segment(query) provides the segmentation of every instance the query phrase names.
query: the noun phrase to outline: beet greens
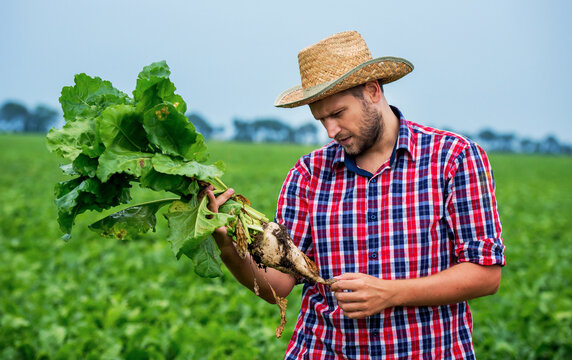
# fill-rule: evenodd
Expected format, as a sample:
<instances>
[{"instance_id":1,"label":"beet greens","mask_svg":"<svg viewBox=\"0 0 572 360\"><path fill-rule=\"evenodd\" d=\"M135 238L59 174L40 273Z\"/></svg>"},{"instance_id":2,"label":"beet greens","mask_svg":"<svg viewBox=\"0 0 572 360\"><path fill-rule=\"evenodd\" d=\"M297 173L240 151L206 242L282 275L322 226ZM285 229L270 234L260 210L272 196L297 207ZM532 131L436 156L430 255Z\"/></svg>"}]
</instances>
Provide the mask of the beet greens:
<instances>
[{"instance_id":1,"label":"beet greens","mask_svg":"<svg viewBox=\"0 0 572 360\"><path fill-rule=\"evenodd\" d=\"M74 178L56 184L55 193L59 225L66 240L70 238L76 217L88 210L100 211L129 203L131 199L130 191L133 184L156 191L167 191L176 196L131 206L108 216L90 225L90 229L103 236L124 239L156 228L156 212L168 205L166 214L169 230L168 240L176 257L187 256L194 262L196 274L206 277L213 277L222 275L217 247L211 235L217 227L226 226L241 248L245 248L268 220L263 214L252 208L244 197L236 195L224 205L217 214L207 208L208 198L201 193L210 183L218 194L228 189L220 179L224 171L223 162L206 163L209 155L203 137L185 115L187 106L181 96L175 94L176 88L169 78L171 72L165 61L148 65L140 72L132 97L114 88L110 82L83 74L75 75L75 86L63 87L60 100L66 124L60 129L51 129L47 136L48 148L70 162L60 167L64 173Z\"/></svg>"}]
</instances>

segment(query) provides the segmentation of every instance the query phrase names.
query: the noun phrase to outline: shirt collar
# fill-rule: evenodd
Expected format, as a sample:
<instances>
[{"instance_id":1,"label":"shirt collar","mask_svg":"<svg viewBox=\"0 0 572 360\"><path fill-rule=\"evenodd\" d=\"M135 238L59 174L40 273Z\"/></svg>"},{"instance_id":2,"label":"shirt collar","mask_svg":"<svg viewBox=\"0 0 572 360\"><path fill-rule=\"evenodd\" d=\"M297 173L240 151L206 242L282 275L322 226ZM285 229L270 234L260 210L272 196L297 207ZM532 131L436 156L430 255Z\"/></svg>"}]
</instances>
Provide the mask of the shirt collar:
<instances>
[{"instance_id":1,"label":"shirt collar","mask_svg":"<svg viewBox=\"0 0 572 360\"><path fill-rule=\"evenodd\" d=\"M397 141L396 142L396 150L402 149L408 152L412 160L415 161L416 147L416 133L412 130L411 123L407 121L401 112L397 107L389 105L394 113L400 120L400 124ZM399 156L401 152L397 151L397 156Z\"/></svg>"},{"instance_id":2,"label":"shirt collar","mask_svg":"<svg viewBox=\"0 0 572 360\"><path fill-rule=\"evenodd\" d=\"M411 125L405 118L401 112L397 107L390 105L391 109L399 120L400 124L396 144L390 160L391 167L395 161L399 156L403 155L404 151L408 152L412 160L415 161L416 137L415 133L412 130ZM349 156L343 150L342 146L333 141L328 146L335 146L335 152L332 164L332 166L339 164L345 164ZM405 150L403 151L397 151L399 150Z\"/></svg>"}]
</instances>

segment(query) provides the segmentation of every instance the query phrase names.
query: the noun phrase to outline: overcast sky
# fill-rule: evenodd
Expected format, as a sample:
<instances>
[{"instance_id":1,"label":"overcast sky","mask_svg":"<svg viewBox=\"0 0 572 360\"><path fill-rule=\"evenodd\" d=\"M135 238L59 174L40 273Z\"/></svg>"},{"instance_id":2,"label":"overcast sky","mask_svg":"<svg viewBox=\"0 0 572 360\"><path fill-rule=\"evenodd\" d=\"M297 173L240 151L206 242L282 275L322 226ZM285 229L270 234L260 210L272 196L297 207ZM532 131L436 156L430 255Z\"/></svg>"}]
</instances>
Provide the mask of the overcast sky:
<instances>
[{"instance_id":1,"label":"overcast sky","mask_svg":"<svg viewBox=\"0 0 572 360\"><path fill-rule=\"evenodd\" d=\"M405 57L415 65L415 71L384 89L389 102L399 107L408 119L419 123L452 129L470 135L486 127L536 139L552 134L562 141L572 143L572 119L568 110L572 97L572 41L572 1L487 0L475 1L298 1L268 1L96 0L1 0L0 7L0 101L17 100L29 106L41 104L59 107L58 98L62 87L73 84L73 75L82 72L111 81L118 89L131 94L141 67L155 61L166 60L172 71L171 78L191 110L202 115L213 124L231 126L232 119L252 120L262 117L273 117L297 125L312 119L308 108L278 109L273 107L274 100L280 92L299 83L297 56L299 50L331 34L347 30L357 30L363 35L374 57L387 56Z\"/></svg>"}]
</instances>

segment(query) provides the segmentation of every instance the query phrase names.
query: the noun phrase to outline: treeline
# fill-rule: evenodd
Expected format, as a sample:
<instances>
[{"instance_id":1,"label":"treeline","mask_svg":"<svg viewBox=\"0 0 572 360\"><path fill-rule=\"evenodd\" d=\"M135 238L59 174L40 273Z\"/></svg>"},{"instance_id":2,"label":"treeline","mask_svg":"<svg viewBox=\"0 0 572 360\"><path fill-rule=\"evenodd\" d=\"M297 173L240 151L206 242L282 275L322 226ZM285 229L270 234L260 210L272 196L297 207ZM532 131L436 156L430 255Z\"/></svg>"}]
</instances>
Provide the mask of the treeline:
<instances>
[{"instance_id":1,"label":"treeline","mask_svg":"<svg viewBox=\"0 0 572 360\"><path fill-rule=\"evenodd\" d=\"M318 134L320 130L314 121L298 126L292 126L274 118L265 118L250 120L234 119L232 123L234 129L232 135L225 134L225 128L221 126L215 127L201 115L195 113L191 113L186 115L200 133L208 139L213 138L228 139L241 142L265 142L286 143L319 144ZM555 136L551 135L539 140L519 137L512 133L499 133L491 129L484 129L478 133L469 136L489 152L524 153L557 154L572 155L572 145L561 143ZM61 113L45 105L39 105L31 109L16 101L6 101L0 108L0 132L33 133L44 133L61 122Z\"/></svg>"},{"instance_id":2,"label":"treeline","mask_svg":"<svg viewBox=\"0 0 572 360\"><path fill-rule=\"evenodd\" d=\"M0 109L0 131L13 132L36 133L45 133L57 122L61 114L52 108L45 105L39 105L32 109L28 109L26 106L18 102L12 101L6 101Z\"/></svg>"},{"instance_id":3,"label":"treeline","mask_svg":"<svg viewBox=\"0 0 572 360\"><path fill-rule=\"evenodd\" d=\"M562 154L572 155L572 145L562 143L553 135L549 135L540 140L535 140L528 138L521 138L511 133L498 133L491 129L484 129L474 136L474 140L478 142L482 147L491 152L520 153Z\"/></svg>"},{"instance_id":4,"label":"treeline","mask_svg":"<svg viewBox=\"0 0 572 360\"><path fill-rule=\"evenodd\" d=\"M231 140L243 142L269 142L314 144L318 143L318 127L313 123L308 123L298 127L293 127L277 119L265 118L252 121L237 119L233 120L234 135L230 137ZM29 133L45 133L52 127L61 122L61 113L44 105L40 105L31 110L21 103L14 101L6 101L0 108L0 132ZM212 125L201 115L194 113L188 113L187 117L204 137L208 139L224 133L224 127L216 127Z\"/></svg>"}]
</instances>

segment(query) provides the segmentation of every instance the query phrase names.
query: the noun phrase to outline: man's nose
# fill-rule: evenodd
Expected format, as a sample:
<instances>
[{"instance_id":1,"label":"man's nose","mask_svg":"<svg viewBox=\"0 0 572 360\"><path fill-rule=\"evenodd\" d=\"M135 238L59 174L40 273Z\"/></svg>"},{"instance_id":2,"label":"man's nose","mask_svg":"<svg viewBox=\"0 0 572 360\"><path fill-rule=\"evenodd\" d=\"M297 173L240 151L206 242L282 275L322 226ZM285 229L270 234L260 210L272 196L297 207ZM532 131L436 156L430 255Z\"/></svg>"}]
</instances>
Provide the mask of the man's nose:
<instances>
[{"instance_id":1,"label":"man's nose","mask_svg":"<svg viewBox=\"0 0 572 360\"><path fill-rule=\"evenodd\" d=\"M340 132L340 128L337 122L337 121L330 119L325 119L322 123L327 132L329 138L334 139L339 132Z\"/></svg>"}]
</instances>

